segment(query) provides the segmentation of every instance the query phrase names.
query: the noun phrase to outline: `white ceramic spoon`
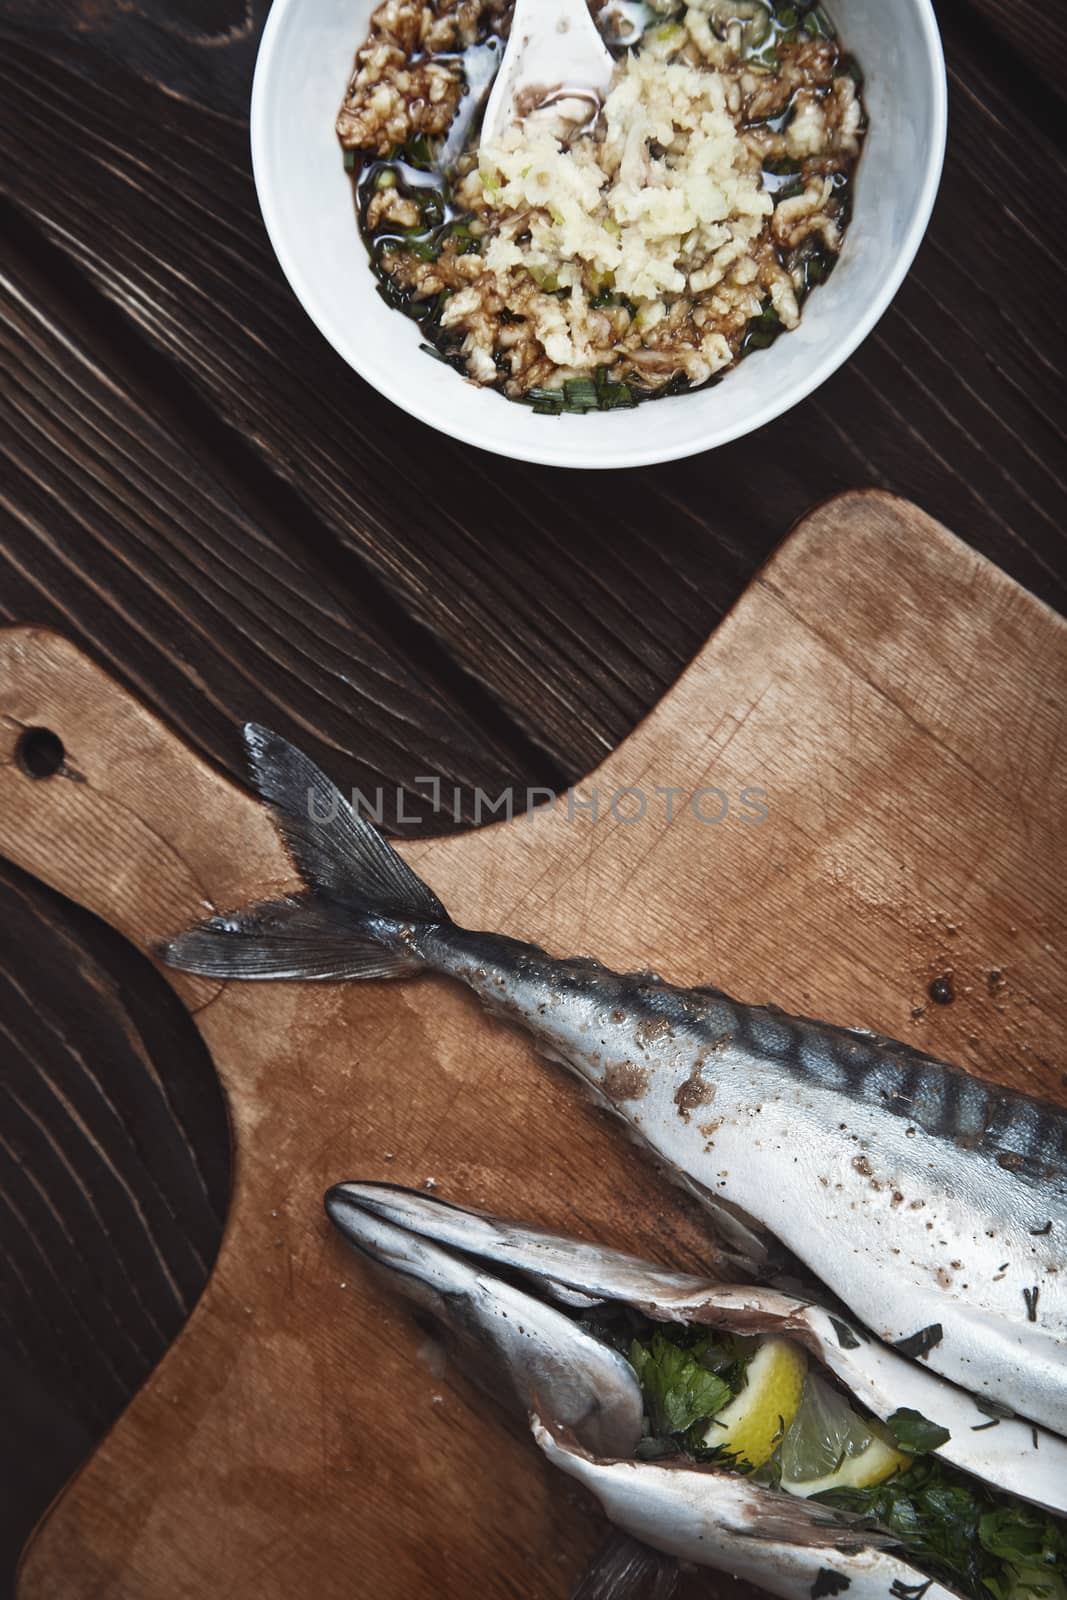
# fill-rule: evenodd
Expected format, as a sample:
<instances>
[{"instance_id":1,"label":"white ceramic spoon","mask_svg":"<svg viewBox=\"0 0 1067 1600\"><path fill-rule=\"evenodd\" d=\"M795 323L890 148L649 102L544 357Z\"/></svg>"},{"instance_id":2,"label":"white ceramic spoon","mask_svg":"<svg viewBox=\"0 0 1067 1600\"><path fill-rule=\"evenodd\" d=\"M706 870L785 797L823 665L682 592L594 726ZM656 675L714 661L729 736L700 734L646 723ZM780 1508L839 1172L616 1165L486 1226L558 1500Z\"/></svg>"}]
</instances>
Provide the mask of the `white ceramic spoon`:
<instances>
[{"instance_id":1,"label":"white ceramic spoon","mask_svg":"<svg viewBox=\"0 0 1067 1600\"><path fill-rule=\"evenodd\" d=\"M586 121L600 111L612 74L615 62L588 10L587 0L516 0L508 43L484 115L481 137L482 145L493 145L512 124L521 123L534 112L554 112L559 121L572 123Z\"/></svg>"}]
</instances>

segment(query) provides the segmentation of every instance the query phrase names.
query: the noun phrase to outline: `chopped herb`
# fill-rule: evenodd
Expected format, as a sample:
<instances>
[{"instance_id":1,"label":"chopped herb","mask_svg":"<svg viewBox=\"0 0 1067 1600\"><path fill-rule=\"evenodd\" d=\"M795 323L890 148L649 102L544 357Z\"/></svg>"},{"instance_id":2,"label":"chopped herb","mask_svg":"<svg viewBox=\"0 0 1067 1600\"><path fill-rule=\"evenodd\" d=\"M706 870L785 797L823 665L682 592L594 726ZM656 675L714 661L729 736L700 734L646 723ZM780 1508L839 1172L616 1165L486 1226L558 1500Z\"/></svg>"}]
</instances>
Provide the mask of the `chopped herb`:
<instances>
[{"instance_id":1,"label":"chopped herb","mask_svg":"<svg viewBox=\"0 0 1067 1600\"><path fill-rule=\"evenodd\" d=\"M901 1579L894 1579L890 1589L890 1594L898 1600L921 1600L934 1581L930 1579L925 1582L913 1585L906 1584Z\"/></svg>"},{"instance_id":2,"label":"chopped herb","mask_svg":"<svg viewBox=\"0 0 1067 1600\"><path fill-rule=\"evenodd\" d=\"M928 1573L976 1600L1067 1600L1067 1587L1063 1575L1067 1558L1067 1528L1062 1521L1020 1501L1006 1501L987 1486L934 1458L921 1459L883 1484L866 1490L842 1489L819 1495L817 1501L871 1519L887 1529ZM912 1600L915 1591L909 1590L900 1600Z\"/></svg>"},{"instance_id":3,"label":"chopped herb","mask_svg":"<svg viewBox=\"0 0 1067 1600\"><path fill-rule=\"evenodd\" d=\"M813 245L808 241L802 246L798 264L802 267L804 296L813 288L821 285L826 282L836 263L837 258L832 252Z\"/></svg>"},{"instance_id":4,"label":"chopped herb","mask_svg":"<svg viewBox=\"0 0 1067 1600\"><path fill-rule=\"evenodd\" d=\"M803 31L811 37L833 38L834 34L833 25L826 13L819 5L809 11L803 22Z\"/></svg>"},{"instance_id":5,"label":"chopped herb","mask_svg":"<svg viewBox=\"0 0 1067 1600\"><path fill-rule=\"evenodd\" d=\"M561 415L564 409L564 396L562 388L552 388L533 386L528 390L523 398L525 402L531 405L535 415Z\"/></svg>"},{"instance_id":6,"label":"chopped herb","mask_svg":"<svg viewBox=\"0 0 1067 1600\"><path fill-rule=\"evenodd\" d=\"M637 399L629 385L624 383L613 383L608 380L608 368L602 365L596 370L596 385L600 410L634 407L638 403Z\"/></svg>"},{"instance_id":7,"label":"chopped herb","mask_svg":"<svg viewBox=\"0 0 1067 1600\"><path fill-rule=\"evenodd\" d=\"M943 1328L939 1322L927 1326L910 1336L894 1342L894 1348L904 1356L917 1359L924 1356L943 1340Z\"/></svg>"},{"instance_id":8,"label":"chopped herb","mask_svg":"<svg viewBox=\"0 0 1067 1600\"><path fill-rule=\"evenodd\" d=\"M1031 1236L1043 1236L1051 1233L1053 1224L1050 1218L1043 1227L1029 1230Z\"/></svg>"},{"instance_id":9,"label":"chopped herb","mask_svg":"<svg viewBox=\"0 0 1067 1600\"><path fill-rule=\"evenodd\" d=\"M975 1397L976 1408L985 1416L998 1420L1012 1420L1016 1414L1011 1408L994 1399L983 1397Z\"/></svg>"},{"instance_id":10,"label":"chopped herb","mask_svg":"<svg viewBox=\"0 0 1067 1600\"><path fill-rule=\"evenodd\" d=\"M401 152L410 163L422 170L431 170L433 166L433 154L428 136L424 133L420 133L413 136Z\"/></svg>"},{"instance_id":11,"label":"chopped herb","mask_svg":"<svg viewBox=\"0 0 1067 1600\"><path fill-rule=\"evenodd\" d=\"M679 1455L682 1450L676 1439L664 1438L645 1437L638 1444L635 1451L635 1458L639 1460L652 1461Z\"/></svg>"},{"instance_id":12,"label":"chopped herb","mask_svg":"<svg viewBox=\"0 0 1067 1600\"><path fill-rule=\"evenodd\" d=\"M1037 1307L1040 1290L1038 1286L1030 1288L1024 1288L1022 1292L1026 1306L1028 1320L1032 1323L1037 1321Z\"/></svg>"},{"instance_id":13,"label":"chopped herb","mask_svg":"<svg viewBox=\"0 0 1067 1600\"><path fill-rule=\"evenodd\" d=\"M900 1449L912 1454L919 1454L937 1450L951 1439L950 1431L926 1418L916 1410L909 1408L900 1408L887 1419L887 1423Z\"/></svg>"},{"instance_id":14,"label":"chopped herb","mask_svg":"<svg viewBox=\"0 0 1067 1600\"><path fill-rule=\"evenodd\" d=\"M916 1585L894 1584L892 1600L922 1600L932 1580L942 1581L969 1600L1067 1600L1067 1523L1032 1506L1010 1498L926 1452L947 1443L949 1432L913 1410L902 1408L887 1420L897 1444L916 1458L885 1482L867 1489L838 1489L814 1497L815 1501L859 1516L884 1528L929 1579ZM705 1442L716 1412L744 1386L752 1342L715 1334L704 1327L654 1323L628 1307L598 1307L580 1317L583 1326L627 1354L638 1375L645 1400L647 1436L637 1449L638 1459L657 1460L679 1456L732 1471L749 1472L752 1466L727 1447ZM813 1600L834 1600L844 1586L838 1573L821 1569L812 1587ZM980 1398L974 1402L990 1426L1012 1414L997 1401ZM781 1454L776 1454L756 1476L760 1485L781 1486ZM850 1326L831 1318L836 1334Z\"/></svg>"},{"instance_id":15,"label":"chopped herb","mask_svg":"<svg viewBox=\"0 0 1067 1600\"><path fill-rule=\"evenodd\" d=\"M811 1600L822 1600L826 1597L836 1596L849 1588L851 1581L848 1577L829 1568L821 1567L810 1589Z\"/></svg>"},{"instance_id":16,"label":"chopped herb","mask_svg":"<svg viewBox=\"0 0 1067 1600\"><path fill-rule=\"evenodd\" d=\"M351 172L355 169L356 163L356 151L353 149L345 149L343 153L343 164L346 171Z\"/></svg>"},{"instance_id":17,"label":"chopped herb","mask_svg":"<svg viewBox=\"0 0 1067 1600\"><path fill-rule=\"evenodd\" d=\"M686 1349L657 1331L647 1343L635 1339L631 1344L629 1358L641 1384L653 1436L685 1434L698 1423L705 1423L733 1397L729 1383L701 1363L698 1344Z\"/></svg>"},{"instance_id":18,"label":"chopped herb","mask_svg":"<svg viewBox=\"0 0 1067 1600\"><path fill-rule=\"evenodd\" d=\"M708 1446L702 1439L701 1427L697 1424L683 1440L687 1452L699 1465L714 1465L723 1470L745 1475L752 1472L752 1465L748 1460L725 1445Z\"/></svg>"},{"instance_id":19,"label":"chopped herb","mask_svg":"<svg viewBox=\"0 0 1067 1600\"><path fill-rule=\"evenodd\" d=\"M895 1440L916 1458L887 1481L868 1489L838 1489L815 1496L816 1502L857 1515L886 1529L931 1580L940 1580L969 1600L1067 1600L1067 1525L1060 1519L1006 1496L926 1452L946 1444L950 1433L914 1410L900 1409L887 1421ZM715 1334L704 1327L654 1323L628 1307L597 1307L580 1318L582 1325L628 1355L638 1375L645 1401L647 1436L637 1449L638 1459L657 1460L679 1456L732 1471L749 1472L752 1466L725 1445L708 1444L705 1439L716 1413L744 1384L752 1342ZM841 1591L838 1573L824 1568L812 1587L813 1600L833 1600ZM991 1426L1011 1413L998 1402L981 1398L974 1402ZM781 1461L778 1453L757 1474L759 1484L780 1487ZM922 1600L930 1583L894 1586L893 1600Z\"/></svg>"},{"instance_id":20,"label":"chopped herb","mask_svg":"<svg viewBox=\"0 0 1067 1600\"><path fill-rule=\"evenodd\" d=\"M749 321L740 352L742 357L754 350L762 350L773 344L783 330L783 325L771 302L766 300L760 314Z\"/></svg>"},{"instance_id":21,"label":"chopped herb","mask_svg":"<svg viewBox=\"0 0 1067 1600\"><path fill-rule=\"evenodd\" d=\"M763 187L771 196L776 207L782 202L802 195L805 190L804 179L799 175L774 175L763 169Z\"/></svg>"},{"instance_id":22,"label":"chopped herb","mask_svg":"<svg viewBox=\"0 0 1067 1600\"><path fill-rule=\"evenodd\" d=\"M581 413L598 408L598 394L595 382L590 378L583 377L566 380L563 385L564 401L564 411Z\"/></svg>"},{"instance_id":23,"label":"chopped herb","mask_svg":"<svg viewBox=\"0 0 1067 1600\"><path fill-rule=\"evenodd\" d=\"M860 1348L861 1341L847 1324L831 1316L830 1321L840 1346L846 1349Z\"/></svg>"},{"instance_id":24,"label":"chopped herb","mask_svg":"<svg viewBox=\"0 0 1067 1600\"><path fill-rule=\"evenodd\" d=\"M991 1428L998 1426L1001 1419L994 1418L982 1424L972 1426L971 1431L985 1431Z\"/></svg>"},{"instance_id":25,"label":"chopped herb","mask_svg":"<svg viewBox=\"0 0 1067 1600\"><path fill-rule=\"evenodd\" d=\"M613 384L604 387L600 396L600 409L605 411L615 409L634 408L638 403L638 397L628 384Z\"/></svg>"}]
</instances>

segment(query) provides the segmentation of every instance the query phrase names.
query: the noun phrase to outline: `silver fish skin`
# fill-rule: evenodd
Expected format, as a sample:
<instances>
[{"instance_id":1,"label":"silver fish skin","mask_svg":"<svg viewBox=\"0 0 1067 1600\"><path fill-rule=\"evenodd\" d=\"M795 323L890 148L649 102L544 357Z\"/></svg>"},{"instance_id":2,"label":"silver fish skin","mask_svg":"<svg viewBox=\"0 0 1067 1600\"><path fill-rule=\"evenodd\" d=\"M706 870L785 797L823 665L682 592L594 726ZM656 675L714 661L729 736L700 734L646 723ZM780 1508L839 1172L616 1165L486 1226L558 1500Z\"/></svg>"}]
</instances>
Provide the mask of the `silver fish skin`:
<instances>
[{"instance_id":1,"label":"silver fish skin","mask_svg":"<svg viewBox=\"0 0 1067 1600\"><path fill-rule=\"evenodd\" d=\"M251 724L244 731L255 783L274 811L309 892L210 921L165 945L163 959L186 970L224 978L366 979L436 971L465 982L491 1011L526 1029L541 1052L582 1077L714 1212L719 1230L767 1276L772 1268L766 1236L782 1242L882 1340L920 1351L926 1364L964 1388L1067 1435L1067 1114L882 1037L738 1002L713 988L678 988L649 973L617 974L589 958L561 959L507 936L459 929L431 891L307 758L279 737Z\"/></svg>"},{"instance_id":2,"label":"silver fish skin","mask_svg":"<svg viewBox=\"0 0 1067 1600\"><path fill-rule=\"evenodd\" d=\"M326 1211L344 1237L389 1270L393 1285L435 1313L446 1326L476 1340L482 1353L473 1370L480 1375L506 1364L510 1390L601 1458L604 1433L594 1442L585 1417L610 1418L613 1437L634 1440L634 1405L616 1371L573 1317L578 1311L623 1304L656 1322L703 1326L734 1335L778 1335L793 1339L867 1411L886 1422L900 1409L916 1412L946 1431L936 1455L996 1490L1067 1516L1067 1439L1019 1418L990 1419L973 1396L812 1301L770 1287L724 1283L664 1268L632 1255L455 1204L443 1198L389 1184L349 1182L336 1185L326 1194ZM583 1396L598 1397L593 1409Z\"/></svg>"},{"instance_id":3,"label":"silver fish skin","mask_svg":"<svg viewBox=\"0 0 1067 1600\"><path fill-rule=\"evenodd\" d=\"M819 1523L808 1502L775 1503L746 1478L671 1468L670 1464L598 1459L535 1417L531 1423L534 1438L550 1462L576 1479L596 1496L609 1519L639 1540L682 1561L714 1566L752 1583L783 1600L809 1600L826 1572L843 1579L850 1600L887 1600L888 1595L921 1591L926 1600L959 1600L955 1591L934 1580L917 1579L916 1569L890 1552L850 1539L846 1531ZM793 1508L799 1504L809 1509L809 1516L795 1515Z\"/></svg>"},{"instance_id":4,"label":"silver fish skin","mask_svg":"<svg viewBox=\"0 0 1067 1600\"><path fill-rule=\"evenodd\" d=\"M714 1468L680 1461L643 1463L633 1460L644 1405L632 1367L564 1314L496 1275L492 1267L500 1261L527 1279L544 1283L553 1298L577 1288L598 1304L601 1289L628 1286L655 1302L661 1294L696 1302L715 1288L610 1251L592 1248L391 1186L353 1182L335 1185L325 1196L325 1208L339 1232L420 1307L431 1309L453 1339L471 1375L484 1384L485 1370L504 1377L503 1392L524 1406L537 1442L550 1460L591 1488L616 1526L664 1555L735 1572L785 1600L807 1600L827 1568L853 1582L864 1600L886 1600L892 1592L929 1593L926 1573L887 1549L892 1537L849 1515ZM731 1315L744 1314L749 1329L777 1314L715 1302L715 1324L729 1326ZM625 1443L625 1455L603 1448L612 1439ZM954 1592L935 1583L935 1592L945 1600Z\"/></svg>"},{"instance_id":5,"label":"silver fish skin","mask_svg":"<svg viewBox=\"0 0 1067 1600\"><path fill-rule=\"evenodd\" d=\"M404 1229L381 1208L364 1203L364 1186L340 1184L328 1191L324 1203L327 1214L340 1233L380 1267L386 1269L409 1299L433 1314L449 1335L456 1355L481 1387L503 1402L517 1401L527 1413L536 1404L549 1406L553 1417L594 1451L632 1455L641 1437L643 1402L635 1372L622 1355L578 1327L564 1312L515 1287L429 1237Z\"/></svg>"},{"instance_id":6,"label":"silver fish skin","mask_svg":"<svg viewBox=\"0 0 1067 1600\"><path fill-rule=\"evenodd\" d=\"M559 961L506 939L448 928L422 932L420 946L429 965L469 984L488 1009L525 1028L543 1054L577 1072L710 1204L720 1231L743 1251L761 1226L787 1247L879 1337L892 1345L937 1328L941 1335L923 1358L933 1370L1061 1433L1067 1433L1067 1213L1063 1163L1067 1122L1062 1114L888 1041L735 1002L722 994L676 988L650 975L616 975L587 960Z\"/></svg>"}]
</instances>

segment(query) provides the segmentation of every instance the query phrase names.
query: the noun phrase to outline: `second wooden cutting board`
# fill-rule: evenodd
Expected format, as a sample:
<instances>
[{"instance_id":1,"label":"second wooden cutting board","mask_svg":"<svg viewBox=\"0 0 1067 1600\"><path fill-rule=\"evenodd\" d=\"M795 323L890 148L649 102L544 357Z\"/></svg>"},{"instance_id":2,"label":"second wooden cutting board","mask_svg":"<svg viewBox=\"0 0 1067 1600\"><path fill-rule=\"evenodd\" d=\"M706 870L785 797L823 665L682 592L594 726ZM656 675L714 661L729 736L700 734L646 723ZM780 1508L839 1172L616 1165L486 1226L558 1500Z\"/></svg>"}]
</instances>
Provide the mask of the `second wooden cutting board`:
<instances>
[{"instance_id":1,"label":"second wooden cutting board","mask_svg":"<svg viewBox=\"0 0 1067 1600\"><path fill-rule=\"evenodd\" d=\"M651 966L680 983L712 981L743 997L895 1034L1028 1091L1064 1098L1059 958L1067 892L1067 852L1060 827L1067 773L1062 734L1067 626L912 506L867 493L823 506L797 528L662 704L577 792L585 803L406 850L458 920L533 939L560 953L593 953L617 968ZM20 1600L346 1597L565 1597L603 1530L594 1512L543 1465L528 1438L437 1360L433 1344L328 1233L320 1203L329 1182L355 1177L435 1184L438 1192L691 1267L707 1255L704 1220L565 1079L462 993L432 979L406 985L216 985L178 978L227 1090L235 1144L234 1196L224 1244L208 1288L180 1340L36 1534L19 1575ZM264 810L197 760L175 736L63 640L20 628L0 637L0 849L116 925L142 949L212 909L227 909L293 884L292 871ZM29 779L17 757L28 728L50 728L64 743L65 766L47 782ZM930 1003L933 979L949 979L953 1004Z\"/></svg>"}]
</instances>

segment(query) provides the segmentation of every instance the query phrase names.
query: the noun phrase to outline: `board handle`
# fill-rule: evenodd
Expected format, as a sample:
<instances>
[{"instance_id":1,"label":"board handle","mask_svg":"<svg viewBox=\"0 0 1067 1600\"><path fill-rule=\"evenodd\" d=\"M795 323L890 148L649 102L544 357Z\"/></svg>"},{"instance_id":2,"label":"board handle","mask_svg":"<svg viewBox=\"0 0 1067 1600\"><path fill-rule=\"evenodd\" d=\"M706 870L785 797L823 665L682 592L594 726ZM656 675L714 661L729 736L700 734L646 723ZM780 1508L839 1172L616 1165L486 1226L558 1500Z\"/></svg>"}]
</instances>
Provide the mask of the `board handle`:
<instances>
[{"instance_id":1,"label":"board handle","mask_svg":"<svg viewBox=\"0 0 1067 1600\"><path fill-rule=\"evenodd\" d=\"M166 725L69 640L39 626L0 629L0 851L19 866L98 915L151 956L158 941L208 915L292 888L295 874L264 807L201 759ZM217 992L219 985L167 972L184 999L196 1010Z\"/></svg>"}]
</instances>

